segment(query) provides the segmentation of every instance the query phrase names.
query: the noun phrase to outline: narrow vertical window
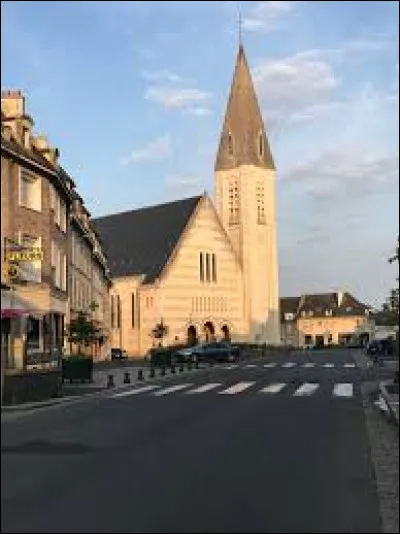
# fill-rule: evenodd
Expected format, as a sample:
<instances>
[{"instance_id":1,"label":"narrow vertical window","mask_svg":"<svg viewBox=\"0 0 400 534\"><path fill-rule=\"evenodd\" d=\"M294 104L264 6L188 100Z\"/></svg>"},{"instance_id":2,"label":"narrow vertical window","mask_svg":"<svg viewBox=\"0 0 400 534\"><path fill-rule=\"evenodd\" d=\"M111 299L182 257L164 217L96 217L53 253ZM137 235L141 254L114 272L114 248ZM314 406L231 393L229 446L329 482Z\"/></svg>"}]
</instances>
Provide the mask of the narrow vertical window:
<instances>
[{"instance_id":1,"label":"narrow vertical window","mask_svg":"<svg viewBox=\"0 0 400 534\"><path fill-rule=\"evenodd\" d=\"M114 328L115 326L115 296L113 295L111 295L111 327Z\"/></svg>"},{"instance_id":2,"label":"narrow vertical window","mask_svg":"<svg viewBox=\"0 0 400 534\"><path fill-rule=\"evenodd\" d=\"M229 155L233 155L233 142L231 133L229 131L228 136L228 153Z\"/></svg>"},{"instance_id":3,"label":"narrow vertical window","mask_svg":"<svg viewBox=\"0 0 400 534\"><path fill-rule=\"evenodd\" d=\"M201 252L199 257L200 265L200 281L204 282L204 262L203 253Z\"/></svg>"},{"instance_id":4,"label":"narrow vertical window","mask_svg":"<svg viewBox=\"0 0 400 534\"><path fill-rule=\"evenodd\" d=\"M263 135L261 132L259 135L259 156L261 157L263 156L264 146L263 139Z\"/></svg>"},{"instance_id":5,"label":"narrow vertical window","mask_svg":"<svg viewBox=\"0 0 400 534\"><path fill-rule=\"evenodd\" d=\"M121 296L117 295L117 328L120 328L121 326L121 304L120 297Z\"/></svg>"},{"instance_id":6,"label":"narrow vertical window","mask_svg":"<svg viewBox=\"0 0 400 534\"><path fill-rule=\"evenodd\" d=\"M131 300L131 323L133 329L135 326L135 295L136 294L132 293Z\"/></svg>"},{"instance_id":7,"label":"narrow vertical window","mask_svg":"<svg viewBox=\"0 0 400 534\"><path fill-rule=\"evenodd\" d=\"M208 283L210 280L210 254L208 253L206 253L206 279Z\"/></svg>"},{"instance_id":8,"label":"narrow vertical window","mask_svg":"<svg viewBox=\"0 0 400 534\"><path fill-rule=\"evenodd\" d=\"M216 263L216 256L214 252L212 255L212 278L213 282L216 282L217 280Z\"/></svg>"}]
</instances>

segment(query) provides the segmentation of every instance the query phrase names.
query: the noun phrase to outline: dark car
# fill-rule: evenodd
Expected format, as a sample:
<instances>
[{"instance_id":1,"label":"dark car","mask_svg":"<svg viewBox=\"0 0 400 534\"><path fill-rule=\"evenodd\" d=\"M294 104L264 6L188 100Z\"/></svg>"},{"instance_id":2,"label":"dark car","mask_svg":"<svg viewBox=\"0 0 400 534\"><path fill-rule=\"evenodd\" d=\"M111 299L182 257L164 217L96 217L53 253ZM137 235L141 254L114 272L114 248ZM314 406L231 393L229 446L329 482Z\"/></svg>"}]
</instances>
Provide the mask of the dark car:
<instances>
[{"instance_id":1,"label":"dark car","mask_svg":"<svg viewBox=\"0 0 400 534\"><path fill-rule=\"evenodd\" d=\"M392 355L394 352L394 343L392 339L388 338L389 339L374 340L368 344L367 350L367 354L374 356L377 355L383 356L388 355Z\"/></svg>"},{"instance_id":2,"label":"dark car","mask_svg":"<svg viewBox=\"0 0 400 534\"><path fill-rule=\"evenodd\" d=\"M111 360L121 360L129 358L125 350L118 348L111 348L110 354Z\"/></svg>"},{"instance_id":3,"label":"dark car","mask_svg":"<svg viewBox=\"0 0 400 534\"><path fill-rule=\"evenodd\" d=\"M240 352L238 347L231 344L227 342L208 342L193 347L192 354L199 362L206 362L215 361L222 362L233 361L239 357Z\"/></svg>"}]
</instances>

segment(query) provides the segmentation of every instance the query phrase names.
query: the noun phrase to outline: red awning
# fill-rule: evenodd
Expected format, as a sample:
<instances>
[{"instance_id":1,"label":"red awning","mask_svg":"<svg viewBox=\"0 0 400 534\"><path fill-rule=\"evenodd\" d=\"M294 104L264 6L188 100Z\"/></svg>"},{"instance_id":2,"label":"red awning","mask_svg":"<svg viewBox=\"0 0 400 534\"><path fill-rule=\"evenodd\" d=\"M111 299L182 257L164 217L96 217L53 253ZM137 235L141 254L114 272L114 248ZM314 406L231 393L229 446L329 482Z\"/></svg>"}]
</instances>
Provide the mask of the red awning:
<instances>
[{"instance_id":1,"label":"red awning","mask_svg":"<svg viewBox=\"0 0 400 534\"><path fill-rule=\"evenodd\" d=\"M14 318L19 317L30 314L30 310L16 309L7 308L5 309L1 309L1 318Z\"/></svg>"}]
</instances>

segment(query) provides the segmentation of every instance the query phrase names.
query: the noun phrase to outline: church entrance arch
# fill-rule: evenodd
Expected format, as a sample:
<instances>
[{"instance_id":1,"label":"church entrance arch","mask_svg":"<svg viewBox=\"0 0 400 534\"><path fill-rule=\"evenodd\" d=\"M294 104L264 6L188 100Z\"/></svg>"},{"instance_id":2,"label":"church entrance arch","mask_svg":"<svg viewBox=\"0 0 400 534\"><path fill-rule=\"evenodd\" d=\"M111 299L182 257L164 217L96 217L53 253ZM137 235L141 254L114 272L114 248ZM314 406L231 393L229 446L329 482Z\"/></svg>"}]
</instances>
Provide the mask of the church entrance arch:
<instances>
[{"instance_id":1,"label":"church entrance arch","mask_svg":"<svg viewBox=\"0 0 400 534\"><path fill-rule=\"evenodd\" d=\"M196 344L197 342L197 330L195 326L194 325L190 325L187 330L187 344L191 346Z\"/></svg>"},{"instance_id":2,"label":"church entrance arch","mask_svg":"<svg viewBox=\"0 0 400 534\"><path fill-rule=\"evenodd\" d=\"M229 341L230 339L230 332L229 327L225 324L221 327L222 335L222 339L226 341Z\"/></svg>"},{"instance_id":3,"label":"church entrance arch","mask_svg":"<svg viewBox=\"0 0 400 534\"><path fill-rule=\"evenodd\" d=\"M206 342L211 341L215 339L215 329L213 324L211 321L207 321L204 325L204 329L205 339Z\"/></svg>"}]
</instances>

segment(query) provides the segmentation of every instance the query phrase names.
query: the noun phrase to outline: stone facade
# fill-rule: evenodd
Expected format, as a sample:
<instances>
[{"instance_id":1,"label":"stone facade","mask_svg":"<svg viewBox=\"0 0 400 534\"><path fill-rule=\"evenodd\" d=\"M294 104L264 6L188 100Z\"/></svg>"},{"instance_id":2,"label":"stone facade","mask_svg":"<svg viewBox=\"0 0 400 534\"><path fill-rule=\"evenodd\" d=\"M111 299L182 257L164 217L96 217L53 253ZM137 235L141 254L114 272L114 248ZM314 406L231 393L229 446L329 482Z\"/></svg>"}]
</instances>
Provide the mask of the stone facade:
<instances>
[{"instance_id":1,"label":"stone facade","mask_svg":"<svg viewBox=\"0 0 400 534\"><path fill-rule=\"evenodd\" d=\"M110 261L110 267L113 278L112 301L112 345L124 349L132 356L145 354L158 341L151 336L156 324L165 324L169 331L163 340L163 344L184 343L194 338L198 340L229 338L233 340L275 344L280 344L276 220L275 169L264 125L244 51L240 45L215 164L215 203L205 194L198 198L181 200L174 213L168 205L153 206L128 213L110 215L95 221ZM171 247L166 248L162 242L154 248L138 235L138 227L150 236L154 231L154 217L159 213L157 221L162 235L171 240ZM187 208L193 202L197 203L188 223L179 227L179 240L172 221L179 221L179 211ZM153 278L154 264L159 265L159 275ZM160 247L165 253L165 258L160 262ZM121 242L122 229L127 237ZM207 282L207 268L211 274Z\"/></svg>"},{"instance_id":2,"label":"stone facade","mask_svg":"<svg viewBox=\"0 0 400 534\"><path fill-rule=\"evenodd\" d=\"M33 119L26 113L24 95L19 91L1 91L1 209L2 311L2 393L6 392L7 399L26 398L22 392L24 383L27 384L26 394L35 384L46 383L46 390L54 392L54 388L48 383L55 379L54 387L58 389L61 359L65 343L66 324L70 319L70 285L68 280L70 252L70 214L74 213L75 185L72 179L60 166L58 149L50 147L46 137L33 135ZM92 244L90 260L97 268L91 268L89 276L96 286L96 300L102 300L101 310L107 320L107 311L109 283L106 261L97 238L93 229L91 240ZM38 372L38 381L33 375Z\"/></svg>"},{"instance_id":3,"label":"stone facade","mask_svg":"<svg viewBox=\"0 0 400 534\"><path fill-rule=\"evenodd\" d=\"M356 341L365 343L373 338L375 329L370 307L361 303L348 293L344 292L323 294L305 295L281 299L281 343L298 347L340 345L351 343Z\"/></svg>"}]
</instances>

